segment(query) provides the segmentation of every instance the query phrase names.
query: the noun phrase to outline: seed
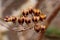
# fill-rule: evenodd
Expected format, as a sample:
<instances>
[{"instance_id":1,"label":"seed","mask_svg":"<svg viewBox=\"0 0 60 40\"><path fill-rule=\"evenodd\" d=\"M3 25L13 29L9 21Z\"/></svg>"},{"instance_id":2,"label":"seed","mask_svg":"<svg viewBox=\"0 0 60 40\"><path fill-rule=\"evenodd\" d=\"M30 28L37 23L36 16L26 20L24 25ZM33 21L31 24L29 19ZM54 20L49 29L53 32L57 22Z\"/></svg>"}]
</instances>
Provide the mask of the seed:
<instances>
[{"instance_id":1,"label":"seed","mask_svg":"<svg viewBox=\"0 0 60 40\"><path fill-rule=\"evenodd\" d=\"M11 22L11 18L6 19L9 21L7 22Z\"/></svg>"},{"instance_id":2,"label":"seed","mask_svg":"<svg viewBox=\"0 0 60 40\"><path fill-rule=\"evenodd\" d=\"M45 31L46 27L45 25L41 25L41 31Z\"/></svg>"},{"instance_id":3,"label":"seed","mask_svg":"<svg viewBox=\"0 0 60 40\"><path fill-rule=\"evenodd\" d=\"M37 18L35 17L33 17L32 20L33 22L37 22Z\"/></svg>"},{"instance_id":4,"label":"seed","mask_svg":"<svg viewBox=\"0 0 60 40\"><path fill-rule=\"evenodd\" d=\"M33 22L38 22L39 21L39 17L38 16L34 16L32 19Z\"/></svg>"},{"instance_id":5,"label":"seed","mask_svg":"<svg viewBox=\"0 0 60 40\"><path fill-rule=\"evenodd\" d=\"M38 32L39 32L41 28L37 23L34 28L35 31Z\"/></svg>"},{"instance_id":6,"label":"seed","mask_svg":"<svg viewBox=\"0 0 60 40\"><path fill-rule=\"evenodd\" d=\"M34 11L34 15L37 16L41 15L40 14L40 11L37 9L32 10Z\"/></svg>"},{"instance_id":7,"label":"seed","mask_svg":"<svg viewBox=\"0 0 60 40\"><path fill-rule=\"evenodd\" d=\"M46 15L44 14L40 14L40 19L42 22L45 18L46 20Z\"/></svg>"},{"instance_id":8,"label":"seed","mask_svg":"<svg viewBox=\"0 0 60 40\"><path fill-rule=\"evenodd\" d=\"M13 16L12 15L12 20L10 21L15 22L16 22L17 18Z\"/></svg>"},{"instance_id":9,"label":"seed","mask_svg":"<svg viewBox=\"0 0 60 40\"><path fill-rule=\"evenodd\" d=\"M42 19L46 19L46 15L45 14L41 14L40 16Z\"/></svg>"},{"instance_id":10,"label":"seed","mask_svg":"<svg viewBox=\"0 0 60 40\"><path fill-rule=\"evenodd\" d=\"M5 18L4 21L8 22L7 18L6 20Z\"/></svg>"},{"instance_id":11,"label":"seed","mask_svg":"<svg viewBox=\"0 0 60 40\"><path fill-rule=\"evenodd\" d=\"M33 12L33 8L31 6L29 9L29 13L32 14Z\"/></svg>"},{"instance_id":12,"label":"seed","mask_svg":"<svg viewBox=\"0 0 60 40\"><path fill-rule=\"evenodd\" d=\"M11 20L10 17L7 16L3 19L7 22L9 22Z\"/></svg>"},{"instance_id":13,"label":"seed","mask_svg":"<svg viewBox=\"0 0 60 40\"><path fill-rule=\"evenodd\" d=\"M25 21L27 24L31 23L31 19L29 18L25 18Z\"/></svg>"},{"instance_id":14,"label":"seed","mask_svg":"<svg viewBox=\"0 0 60 40\"><path fill-rule=\"evenodd\" d=\"M25 10L22 12L23 16L27 16L28 14L28 10Z\"/></svg>"},{"instance_id":15,"label":"seed","mask_svg":"<svg viewBox=\"0 0 60 40\"><path fill-rule=\"evenodd\" d=\"M33 13L33 9L29 9L29 13L32 14Z\"/></svg>"},{"instance_id":16,"label":"seed","mask_svg":"<svg viewBox=\"0 0 60 40\"><path fill-rule=\"evenodd\" d=\"M18 23L21 24L23 24L25 19L23 18L25 17L22 17L18 19Z\"/></svg>"}]
</instances>

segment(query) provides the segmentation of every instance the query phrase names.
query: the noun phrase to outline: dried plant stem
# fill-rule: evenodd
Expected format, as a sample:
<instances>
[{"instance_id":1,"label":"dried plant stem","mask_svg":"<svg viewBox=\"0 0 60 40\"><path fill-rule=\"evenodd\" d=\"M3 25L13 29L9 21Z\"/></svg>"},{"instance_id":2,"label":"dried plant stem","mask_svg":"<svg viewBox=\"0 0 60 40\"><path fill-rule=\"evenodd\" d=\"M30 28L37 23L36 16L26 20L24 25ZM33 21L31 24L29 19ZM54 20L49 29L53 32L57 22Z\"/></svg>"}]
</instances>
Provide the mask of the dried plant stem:
<instances>
[{"instance_id":1,"label":"dried plant stem","mask_svg":"<svg viewBox=\"0 0 60 40\"><path fill-rule=\"evenodd\" d=\"M49 25L51 22L57 15L60 9L60 5L57 5L54 10L53 10L51 14L46 20L47 24Z\"/></svg>"},{"instance_id":2,"label":"dried plant stem","mask_svg":"<svg viewBox=\"0 0 60 40\"><path fill-rule=\"evenodd\" d=\"M52 21L57 15L59 10L60 10L60 4L56 5L56 6L49 17L47 18L45 22L46 28L45 30L47 29L49 25ZM44 32L39 32L38 40L42 40L44 35L45 31Z\"/></svg>"}]
</instances>

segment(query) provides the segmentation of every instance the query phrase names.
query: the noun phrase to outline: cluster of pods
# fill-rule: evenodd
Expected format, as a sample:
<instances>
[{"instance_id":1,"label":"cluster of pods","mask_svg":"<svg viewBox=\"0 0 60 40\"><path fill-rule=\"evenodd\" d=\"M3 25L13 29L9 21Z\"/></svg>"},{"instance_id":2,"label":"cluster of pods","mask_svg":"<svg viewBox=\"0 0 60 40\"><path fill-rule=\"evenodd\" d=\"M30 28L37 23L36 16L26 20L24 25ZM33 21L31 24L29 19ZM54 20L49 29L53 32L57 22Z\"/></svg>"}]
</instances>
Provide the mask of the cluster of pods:
<instances>
[{"instance_id":1,"label":"cluster of pods","mask_svg":"<svg viewBox=\"0 0 60 40\"><path fill-rule=\"evenodd\" d=\"M22 15L24 16L18 18L14 16L8 17L9 16L5 17L4 21L5 20L7 22L16 22L16 20L19 24L23 24L25 22L27 24L32 23L30 22L35 22L44 21L42 20L46 19L46 15L41 12L40 10L36 9L28 9L30 10L26 10L22 11ZM33 15L32 18L30 18L26 17L30 14Z\"/></svg>"}]
</instances>

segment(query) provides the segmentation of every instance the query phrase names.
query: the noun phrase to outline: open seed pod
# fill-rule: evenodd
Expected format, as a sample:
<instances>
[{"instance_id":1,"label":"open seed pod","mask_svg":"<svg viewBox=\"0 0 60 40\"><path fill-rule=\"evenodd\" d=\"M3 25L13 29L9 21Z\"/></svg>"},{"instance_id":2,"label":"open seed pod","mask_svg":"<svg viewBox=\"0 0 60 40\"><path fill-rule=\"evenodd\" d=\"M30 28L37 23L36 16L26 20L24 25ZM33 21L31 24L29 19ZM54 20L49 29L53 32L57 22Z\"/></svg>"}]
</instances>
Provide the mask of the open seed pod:
<instances>
[{"instance_id":1,"label":"open seed pod","mask_svg":"<svg viewBox=\"0 0 60 40\"><path fill-rule=\"evenodd\" d=\"M33 22L38 22L39 21L39 17L38 16L34 16L32 19Z\"/></svg>"},{"instance_id":2,"label":"open seed pod","mask_svg":"<svg viewBox=\"0 0 60 40\"><path fill-rule=\"evenodd\" d=\"M25 18L25 20L26 24L27 24L31 23L31 19L29 18Z\"/></svg>"},{"instance_id":3,"label":"open seed pod","mask_svg":"<svg viewBox=\"0 0 60 40\"><path fill-rule=\"evenodd\" d=\"M34 12L32 8L30 10L29 8L29 13L32 14Z\"/></svg>"},{"instance_id":4,"label":"open seed pod","mask_svg":"<svg viewBox=\"0 0 60 40\"><path fill-rule=\"evenodd\" d=\"M41 28L40 25L36 24L34 28L35 31L38 32L39 32Z\"/></svg>"},{"instance_id":5,"label":"open seed pod","mask_svg":"<svg viewBox=\"0 0 60 40\"><path fill-rule=\"evenodd\" d=\"M7 16L3 19L7 22L10 22L11 20L11 18Z\"/></svg>"},{"instance_id":6,"label":"open seed pod","mask_svg":"<svg viewBox=\"0 0 60 40\"><path fill-rule=\"evenodd\" d=\"M40 10L36 9L33 9L34 13L35 16L39 16L40 14Z\"/></svg>"},{"instance_id":7,"label":"open seed pod","mask_svg":"<svg viewBox=\"0 0 60 40\"><path fill-rule=\"evenodd\" d=\"M21 24L23 24L25 19L26 18L22 17L18 19L18 23Z\"/></svg>"},{"instance_id":8,"label":"open seed pod","mask_svg":"<svg viewBox=\"0 0 60 40\"><path fill-rule=\"evenodd\" d=\"M40 13L40 19L42 22L45 18L46 20L46 15L42 13L41 15Z\"/></svg>"},{"instance_id":9,"label":"open seed pod","mask_svg":"<svg viewBox=\"0 0 60 40\"><path fill-rule=\"evenodd\" d=\"M4 21L8 22L8 18L10 17L6 16L4 19Z\"/></svg>"},{"instance_id":10,"label":"open seed pod","mask_svg":"<svg viewBox=\"0 0 60 40\"><path fill-rule=\"evenodd\" d=\"M22 12L23 16L27 16L28 14L28 10L25 10Z\"/></svg>"},{"instance_id":11,"label":"open seed pod","mask_svg":"<svg viewBox=\"0 0 60 40\"><path fill-rule=\"evenodd\" d=\"M46 27L45 25L41 25L41 32L45 31Z\"/></svg>"},{"instance_id":12,"label":"open seed pod","mask_svg":"<svg viewBox=\"0 0 60 40\"><path fill-rule=\"evenodd\" d=\"M11 19L12 22L16 22L17 18L14 16L12 16Z\"/></svg>"}]
</instances>

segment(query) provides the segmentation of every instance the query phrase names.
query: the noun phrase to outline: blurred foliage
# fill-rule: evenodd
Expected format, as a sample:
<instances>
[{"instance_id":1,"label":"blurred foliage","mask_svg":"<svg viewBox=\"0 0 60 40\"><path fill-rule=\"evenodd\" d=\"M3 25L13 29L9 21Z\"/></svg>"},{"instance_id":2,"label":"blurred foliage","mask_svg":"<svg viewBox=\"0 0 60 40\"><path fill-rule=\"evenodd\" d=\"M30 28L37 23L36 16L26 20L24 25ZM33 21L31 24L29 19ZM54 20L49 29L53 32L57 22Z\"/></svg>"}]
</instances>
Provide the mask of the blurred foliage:
<instances>
[{"instance_id":1,"label":"blurred foliage","mask_svg":"<svg viewBox=\"0 0 60 40\"><path fill-rule=\"evenodd\" d=\"M48 28L45 34L47 35L45 36L56 36L60 37L60 29L56 28L58 27L53 26L52 27L48 27Z\"/></svg>"}]
</instances>

